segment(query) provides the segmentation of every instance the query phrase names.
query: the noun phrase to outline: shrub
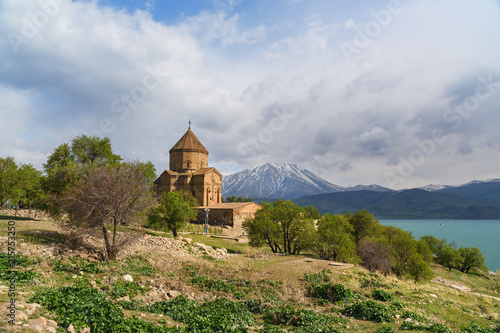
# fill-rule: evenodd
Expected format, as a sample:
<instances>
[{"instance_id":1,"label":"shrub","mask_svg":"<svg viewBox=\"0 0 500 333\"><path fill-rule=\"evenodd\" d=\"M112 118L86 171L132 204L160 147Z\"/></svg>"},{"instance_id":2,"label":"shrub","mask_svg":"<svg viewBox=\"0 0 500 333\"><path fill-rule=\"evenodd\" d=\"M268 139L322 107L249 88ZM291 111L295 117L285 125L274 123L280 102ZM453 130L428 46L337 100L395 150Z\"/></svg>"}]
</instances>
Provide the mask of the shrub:
<instances>
[{"instance_id":1,"label":"shrub","mask_svg":"<svg viewBox=\"0 0 500 333\"><path fill-rule=\"evenodd\" d=\"M372 296L373 299L381 301L386 302L392 301L394 298L394 296L386 291L384 290L379 289L374 291L373 291L371 296Z\"/></svg>"},{"instance_id":2,"label":"shrub","mask_svg":"<svg viewBox=\"0 0 500 333\"><path fill-rule=\"evenodd\" d=\"M388 326L382 326L384 327L380 327L375 333L393 333L395 332L393 328Z\"/></svg>"},{"instance_id":3,"label":"shrub","mask_svg":"<svg viewBox=\"0 0 500 333\"><path fill-rule=\"evenodd\" d=\"M332 274L331 270L325 269L323 269L320 273L312 274L304 274L304 276L303 280L312 284L318 284L328 282L330 283Z\"/></svg>"},{"instance_id":4,"label":"shrub","mask_svg":"<svg viewBox=\"0 0 500 333\"><path fill-rule=\"evenodd\" d=\"M419 331L423 331L428 330L428 327L424 325L417 324L413 322L409 321L405 322L403 322L399 329L400 330L404 330Z\"/></svg>"},{"instance_id":5,"label":"shrub","mask_svg":"<svg viewBox=\"0 0 500 333\"><path fill-rule=\"evenodd\" d=\"M402 313L401 318L406 319L412 319L417 322L422 323L424 323L428 321L426 318L413 312L409 311L406 311Z\"/></svg>"},{"instance_id":6,"label":"shrub","mask_svg":"<svg viewBox=\"0 0 500 333\"><path fill-rule=\"evenodd\" d=\"M17 283L28 283L34 280L39 274L30 269L31 270L24 271L12 270L17 266L25 267L34 263L34 261L25 256L19 254L12 256L5 252L0 252L0 280L7 280L11 279L15 277Z\"/></svg>"},{"instance_id":7,"label":"shrub","mask_svg":"<svg viewBox=\"0 0 500 333\"><path fill-rule=\"evenodd\" d=\"M302 309L298 310L289 305L284 307L274 308L264 314L264 322L267 324L299 327L301 330L294 329L294 332L337 332L336 328L330 325L334 323L348 323L348 320L333 316L334 315L318 314L311 310ZM325 331L320 331L321 328Z\"/></svg>"},{"instance_id":8,"label":"shrub","mask_svg":"<svg viewBox=\"0 0 500 333\"><path fill-rule=\"evenodd\" d=\"M345 302L352 302L357 296L352 290L348 288L341 284L334 284L329 282L322 284L312 284L308 287L307 294L308 296L328 301L334 303L342 301Z\"/></svg>"},{"instance_id":9,"label":"shrub","mask_svg":"<svg viewBox=\"0 0 500 333\"><path fill-rule=\"evenodd\" d=\"M393 322L393 314L389 308L376 302L372 300L367 301L356 303L345 308L342 312L342 314L359 319L365 320L369 320L375 322Z\"/></svg>"},{"instance_id":10,"label":"shrub","mask_svg":"<svg viewBox=\"0 0 500 333\"><path fill-rule=\"evenodd\" d=\"M462 327L459 329L459 333L495 333L495 331L489 328L484 328L474 323L472 323L467 327ZM497 332L499 332L498 327L496 331Z\"/></svg>"},{"instance_id":11,"label":"shrub","mask_svg":"<svg viewBox=\"0 0 500 333\"><path fill-rule=\"evenodd\" d=\"M446 326L442 324L433 324L428 328L429 332L436 333L453 333L453 330Z\"/></svg>"},{"instance_id":12,"label":"shrub","mask_svg":"<svg viewBox=\"0 0 500 333\"><path fill-rule=\"evenodd\" d=\"M382 241L379 241L367 238L364 238L359 242L357 252L358 255L361 259L364 267L368 269L373 272L378 271L382 272L384 274L388 274L391 270L392 266L390 258L390 253L391 251L389 245L388 245Z\"/></svg>"},{"instance_id":13,"label":"shrub","mask_svg":"<svg viewBox=\"0 0 500 333\"><path fill-rule=\"evenodd\" d=\"M179 296L173 300L159 302L140 308L144 311L161 314L168 315L173 319L186 324L187 331L202 332L247 332L246 326L251 326L255 324L255 319L250 311L247 310L244 303L233 302L226 299L219 299L199 305L195 301L189 300L183 296Z\"/></svg>"},{"instance_id":14,"label":"shrub","mask_svg":"<svg viewBox=\"0 0 500 333\"><path fill-rule=\"evenodd\" d=\"M85 327L89 327L91 331L96 333L105 332L115 333L124 332L181 332L176 328L168 328L164 326L156 326L152 323L146 322L136 318L125 318L123 313L119 307L108 300L106 294L96 289L82 285L62 287L58 289L38 293L29 301L39 303L57 316L56 320L59 325L66 328L72 323L77 331Z\"/></svg>"}]
</instances>

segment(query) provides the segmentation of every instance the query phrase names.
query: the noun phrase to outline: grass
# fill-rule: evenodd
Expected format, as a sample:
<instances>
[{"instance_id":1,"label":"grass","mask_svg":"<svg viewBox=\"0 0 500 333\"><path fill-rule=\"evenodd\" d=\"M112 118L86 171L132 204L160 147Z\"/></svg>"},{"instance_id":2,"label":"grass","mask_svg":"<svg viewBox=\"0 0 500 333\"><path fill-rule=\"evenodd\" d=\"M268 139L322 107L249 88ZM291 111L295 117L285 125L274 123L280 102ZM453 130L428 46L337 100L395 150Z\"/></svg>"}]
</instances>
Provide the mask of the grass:
<instances>
[{"instance_id":1,"label":"grass","mask_svg":"<svg viewBox=\"0 0 500 333\"><path fill-rule=\"evenodd\" d=\"M246 244L227 239L207 237L197 234L182 236L236 254L223 261L210 261L193 257L170 257L168 253L156 251L131 255L115 262L91 263L84 259L64 259L59 262L46 257L32 258L28 267L39 274L32 282L19 284L18 291L24 293L20 297L26 300L32 297L45 298L46 306L36 312L33 316L60 317L60 325L65 325L64 314L71 314L82 326L92 322L88 317L80 316L80 312L71 310L73 306L85 309L83 303L66 303L67 310L58 308L58 295L77 292L91 300L99 300L96 305L122 319L115 325L130 325L139 331L155 332L154 325L161 325L165 331L182 331L187 327L223 327L222 332L236 331L234 322L227 321L232 312L224 312L226 308L236 309L246 319L238 325L240 331L259 332L264 323L267 331L317 332L318 327L327 327L330 332L383 332L398 331L406 315L434 326L435 330L446 328L458 333L459 328L476 324L483 328L499 325L500 301L475 295L433 282L418 282L373 274L358 266L346 265L339 267L329 266L327 261L315 259L305 255L288 256L271 254L268 249L253 249ZM34 247L50 243L65 244L66 240L54 224L44 221L17 221L18 240ZM432 269L436 275L484 294L500 297L500 282L498 277L485 277L447 270L438 265L433 265ZM328 286L341 285L355 293L356 299L347 299L336 302L326 302L320 298L306 295L311 283ZM148 310L144 308L162 300L149 301L151 293L176 290L189 300L176 303L159 303ZM202 321L208 308L224 316L212 315L210 323ZM9 301L3 290L0 294L0 304ZM6 231L7 223L0 219L0 233ZM127 273L133 277L133 282L126 282L123 277ZM134 232L134 228L122 228L122 232ZM115 301L127 296L131 301ZM167 234L150 232L158 236ZM83 286L79 289L62 289ZM98 320L105 322L106 316ZM248 331L245 325L252 327Z\"/></svg>"}]
</instances>

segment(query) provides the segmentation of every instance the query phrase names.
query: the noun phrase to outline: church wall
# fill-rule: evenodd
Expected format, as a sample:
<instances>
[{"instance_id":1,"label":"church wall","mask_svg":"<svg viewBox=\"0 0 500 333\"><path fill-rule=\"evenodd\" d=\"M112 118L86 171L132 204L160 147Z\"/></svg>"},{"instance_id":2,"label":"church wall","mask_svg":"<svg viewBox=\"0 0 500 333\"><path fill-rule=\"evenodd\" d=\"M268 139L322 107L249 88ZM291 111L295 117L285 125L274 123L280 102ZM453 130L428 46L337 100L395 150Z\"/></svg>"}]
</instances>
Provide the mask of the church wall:
<instances>
[{"instance_id":1,"label":"church wall","mask_svg":"<svg viewBox=\"0 0 500 333\"><path fill-rule=\"evenodd\" d=\"M189 170L194 171L208 166L208 155L200 152L184 151L172 151L170 155L169 169L173 171L180 172L185 172ZM189 161L189 166L187 165Z\"/></svg>"}]
</instances>

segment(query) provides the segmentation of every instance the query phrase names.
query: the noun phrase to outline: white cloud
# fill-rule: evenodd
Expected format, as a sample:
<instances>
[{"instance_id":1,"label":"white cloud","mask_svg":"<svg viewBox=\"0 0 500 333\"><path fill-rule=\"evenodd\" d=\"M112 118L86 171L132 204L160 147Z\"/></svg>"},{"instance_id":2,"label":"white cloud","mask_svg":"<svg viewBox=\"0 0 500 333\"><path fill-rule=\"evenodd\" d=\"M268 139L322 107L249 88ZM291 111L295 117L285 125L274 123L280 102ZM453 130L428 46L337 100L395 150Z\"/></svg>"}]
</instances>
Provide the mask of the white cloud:
<instances>
[{"instance_id":1,"label":"white cloud","mask_svg":"<svg viewBox=\"0 0 500 333\"><path fill-rule=\"evenodd\" d=\"M39 167L56 146L86 132L109 135L116 152L126 157L153 161L159 170L167 166L169 149L185 131L189 117L193 120L193 129L210 151L210 163L223 170L232 171L262 162L277 161L300 163L336 183L385 183L384 172L396 172L402 158L407 159L417 147L415 140L429 140L434 129L442 129L447 136L401 186L406 187L437 183L457 183L475 178L496 177L494 165L498 165L498 103L500 99L500 87L496 86L469 117L454 121L446 120L455 103L461 103L476 90L479 76L492 75L494 83L500 79L500 45L494 32L499 30L498 7L492 1L466 2L426 2L404 3L403 9L348 61L340 49L341 43L353 41L356 36L355 24L363 29L372 18L370 11L385 10L371 3L360 9L349 7L342 11L301 2L289 3L310 10L279 18L270 16L264 9L249 20L244 6L232 6L230 11L201 12L172 25L155 22L152 16L159 4L144 11L129 12L101 6L98 2L51 0L58 4L48 12L35 1L5 1L0 16L0 33L4 36L16 34L24 38L15 50L7 37L0 40L0 140L0 156L11 155L25 163L32 162ZM31 35L23 37L23 24L43 19L43 12L47 17Z\"/></svg>"}]
</instances>

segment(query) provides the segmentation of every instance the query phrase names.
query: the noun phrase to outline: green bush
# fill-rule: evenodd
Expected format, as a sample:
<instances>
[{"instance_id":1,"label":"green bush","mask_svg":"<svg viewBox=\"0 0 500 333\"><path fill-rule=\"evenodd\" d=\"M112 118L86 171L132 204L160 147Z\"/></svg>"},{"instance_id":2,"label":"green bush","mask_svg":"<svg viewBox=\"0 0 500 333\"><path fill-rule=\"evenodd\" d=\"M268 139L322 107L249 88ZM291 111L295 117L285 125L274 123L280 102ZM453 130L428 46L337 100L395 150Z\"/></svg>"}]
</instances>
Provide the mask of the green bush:
<instances>
[{"instance_id":1,"label":"green bush","mask_svg":"<svg viewBox=\"0 0 500 333\"><path fill-rule=\"evenodd\" d=\"M358 319L365 320L369 320L375 322L393 322L393 314L389 308L376 302L372 300L367 301L356 303L345 308L342 312L342 314Z\"/></svg>"},{"instance_id":2,"label":"green bush","mask_svg":"<svg viewBox=\"0 0 500 333\"><path fill-rule=\"evenodd\" d=\"M226 299L219 299L199 305L194 301L188 299L183 296L179 296L173 300L158 302L141 308L141 310L149 312L167 315L177 321L184 323L188 332L247 332L246 326L251 326L255 324L255 319L250 311L247 310L244 303L233 302Z\"/></svg>"},{"instance_id":3,"label":"green bush","mask_svg":"<svg viewBox=\"0 0 500 333\"><path fill-rule=\"evenodd\" d=\"M459 329L459 333L491 333L500 332L500 331L497 325L497 330L495 331L489 328L484 328L474 323L472 323L467 327L462 327Z\"/></svg>"},{"instance_id":4,"label":"green bush","mask_svg":"<svg viewBox=\"0 0 500 333\"><path fill-rule=\"evenodd\" d=\"M91 263L85 260L77 258L69 258L69 264L63 264L60 259L54 263L54 271L63 272L78 273L81 271L92 274L97 274L105 272L101 269L99 264L95 262Z\"/></svg>"},{"instance_id":5,"label":"green bush","mask_svg":"<svg viewBox=\"0 0 500 333\"><path fill-rule=\"evenodd\" d=\"M15 278L17 283L28 283L33 281L39 274L30 269L26 271L12 270L17 266L25 267L33 264L36 262L25 256L19 254L12 256L5 252L0 252L0 280L7 280Z\"/></svg>"},{"instance_id":6,"label":"green bush","mask_svg":"<svg viewBox=\"0 0 500 333\"><path fill-rule=\"evenodd\" d=\"M72 323L77 331L85 327L89 327L93 333L107 332L111 333L128 332L146 332L150 333L163 332L182 332L177 328L168 328L164 326L157 326L151 323L135 318L125 318L123 313L119 307L108 300L106 294L96 289L82 285L61 287L55 290L50 290L38 293L34 297L30 299L30 302L37 302L57 316L56 320L60 327L66 328Z\"/></svg>"},{"instance_id":7,"label":"green bush","mask_svg":"<svg viewBox=\"0 0 500 333\"><path fill-rule=\"evenodd\" d=\"M407 322L403 322L399 329L400 330L423 331L428 330L428 326L423 325L414 323L414 322L409 321Z\"/></svg>"},{"instance_id":8,"label":"green bush","mask_svg":"<svg viewBox=\"0 0 500 333\"><path fill-rule=\"evenodd\" d=\"M303 280L312 284L319 284L323 283L330 282L332 274L331 270L325 269L323 269L320 273L312 274L304 274Z\"/></svg>"},{"instance_id":9,"label":"green bush","mask_svg":"<svg viewBox=\"0 0 500 333\"><path fill-rule=\"evenodd\" d=\"M391 294L384 290L378 289L374 291L373 291L371 296L372 296L373 299L381 301L386 302L392 301L394 299L394 295Z\"/></svg>"},{"instance_id":10,"label":"green bush","mask_svg":"<svg viewBox=\"0 0 500 333\"><path fill-rule=\"evenodd\" d=\"M446 326L442 324L433 324L428 328L429 332L436 333L453 333L453 330Z\"/></svg>"},{"instance_id":11,"label":"green bush","mask_svg":"<svg viewBox=\"0 0 500 333\"><path fill-rule=\"evenodd\" d=\"M424 317L413 312L409 311L406 311L402 313L401 318L406 319L412 319L417 322L421 323L425 323L429 321Z\"/></svg>"},{"instance_id":12,"label":"green bush","mask_svg":"<svg viewBox=\"0 0 500 333\"><path fill-rule=\"evenodd\" d=\"M339 302L351 302L358 297L352 290L348 288L341 284L334 284L331 282L320 284L311 284L308 288L307 292L307 296L324 300L334 303Z\"/></svg>"},{"instance_id":13,"label":"green bush","mask_svg":"<svg viewBox=\"0 0 500 333\"><path fill-rule=\"evenodd\" d=\"M374 332L377 333L393 333L395 332L393 328L388 326L382 326L384 327L380 327L377 331Z\"/></svg>"},{"instance_id":14,"label":"green bush","mask_svg":"<svg viewBox=\"0 0 500 333\"><path fill-rule=\"evenodd\" d=\"M292 306L289 305L284 307L274 308L266 312L264 316L264 323L271 325L276 325L291 326L296 327L292 330L295 332L339 332L332 324L344 323L348 323L349 321L345 319L331 315L317 313L312 310L300 309L302 310L297 310Z\"/></svg>"}]
</instances>

